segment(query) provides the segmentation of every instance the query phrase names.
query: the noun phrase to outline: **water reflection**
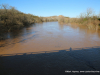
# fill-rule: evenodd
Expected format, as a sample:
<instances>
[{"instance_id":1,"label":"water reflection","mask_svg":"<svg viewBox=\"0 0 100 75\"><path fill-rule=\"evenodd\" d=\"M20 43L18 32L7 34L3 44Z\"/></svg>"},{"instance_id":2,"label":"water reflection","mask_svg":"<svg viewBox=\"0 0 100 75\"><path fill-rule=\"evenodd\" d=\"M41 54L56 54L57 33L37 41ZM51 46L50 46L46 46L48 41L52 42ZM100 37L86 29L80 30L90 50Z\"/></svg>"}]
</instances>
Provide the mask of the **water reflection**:
<instances>
[{"instance_id":1,"label":"water reflection","mask_svg":"<svg viewBox=\"0 0 100 75\"><path fill-rule=\"evenodd\" d=\"M16 32L7 33L6 40L0 41L0 54L4 54L19 53L33 52L42 51L61 50L64 49L69 49L70 47L73 48L80 48L87 47L100 46L100 30L96 31L97 30L91 30L86 27L87 26L82 26L67 24L60 24L57 22L44 22L42 23L37 23L32 25L28 27L26 27Z\"/></svg>"},{"instance_id":2,"label":"water reflection","mask_svg":"<svg viewBox=\"0 0 100 75\"><path fill-rule=\"evenodd\" d=\"M89 29L88 28L86 25L70 25L71 28L75 29L79 29L79 32L87 35L87 36L89 35L93 36L91 35L97 35L98 38L100 38L100 29L97 30Z\"/></svg>"},{"instance_id":3,"label":"water reflection","mask_svg":"<svg viewBox=\"0 0 100 75\"><path fill-rule=\"evenodd\" d=\"M11 32L5 33L5 36L6 40L1 40L0 43L0 47L4 47L5 46L14 44L25 41L26 40L34 36L36 36L33 34L37 32L33 30L32 27L35 27L35 23L34 25L31 25L24 28L15 32ZM31 37L30 36L31 34Z\"/></svg>"},{"instance_id":4,"label":"water reflection","mask_svg":"<svg viewBox=\"0 0 100 75\"><path fill-rule=\"evenodd\" d=\"M63 29L64 25L63 24L59 24L59 28L62 29Z\"/></svg>"},{"instance_id":5,"label":"water reflection","mask_svg":"<svg viewBox=\"0 0 100 75\"><path fill-rule=\"evenodd\" d=\"M100 38L100 31L99 29L97 33L99 38Z\"/></svg>"}]
</instances>

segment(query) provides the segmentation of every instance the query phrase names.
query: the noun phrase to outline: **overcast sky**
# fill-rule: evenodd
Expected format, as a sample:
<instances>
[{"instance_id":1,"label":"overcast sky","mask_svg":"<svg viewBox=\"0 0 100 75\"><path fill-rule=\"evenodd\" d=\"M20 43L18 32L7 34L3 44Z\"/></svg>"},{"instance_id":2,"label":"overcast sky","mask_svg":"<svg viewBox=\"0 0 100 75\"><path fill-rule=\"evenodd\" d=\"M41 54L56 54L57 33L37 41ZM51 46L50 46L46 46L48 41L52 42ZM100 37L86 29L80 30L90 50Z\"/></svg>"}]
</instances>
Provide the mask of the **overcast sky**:
<instances>
[{"instance_id":1,"label":"overcast sky","mask_svg":"<svg viewBox=\"0 0 100 75\"><path fill-rule=\"evenodd\" d=\"M80 15L80 13L84 12L88 9L86 8L90 8L94 9L95 13L95 14L99 14L100 10L100 5L99 7L100 3L100 0L0 0L0 4L8 4L8 5L16 7L17 9L18 10L25 13L29 13L34 15L47 17L48 16L56 16L63 15L69 17L76 17Z\"/></svg>"}]
</instances>

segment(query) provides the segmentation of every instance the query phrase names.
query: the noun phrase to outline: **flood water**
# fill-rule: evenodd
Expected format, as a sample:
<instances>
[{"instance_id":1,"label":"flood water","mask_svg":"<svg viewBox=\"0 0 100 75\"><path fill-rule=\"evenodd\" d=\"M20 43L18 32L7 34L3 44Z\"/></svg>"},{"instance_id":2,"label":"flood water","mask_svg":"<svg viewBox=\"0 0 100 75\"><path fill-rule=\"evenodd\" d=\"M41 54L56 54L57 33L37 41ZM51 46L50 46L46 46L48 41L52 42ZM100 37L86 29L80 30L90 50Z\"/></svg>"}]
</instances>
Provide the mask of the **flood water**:
<instances>
[{"instance_id":1,"label":"flood water","mask_svg":"<svg viewBox=\"0 0 100 75\"><path fill-rule=\"evenodd\" d=\"M50 51L57 50L62 50L72 48L73 51L76 48L82 48L89 47L100 46L100 31L98 30L99 31L94 30L90 30L85 26L79 26L79 27L72 25L61 25L57 22L44 22L40 24L38 23L34 24L19 31L10 33L7 33L7 36L4 36L8 39L0 41L0 55L7 54L23 53L32 52Z\"/></svg>"}]
</instances>

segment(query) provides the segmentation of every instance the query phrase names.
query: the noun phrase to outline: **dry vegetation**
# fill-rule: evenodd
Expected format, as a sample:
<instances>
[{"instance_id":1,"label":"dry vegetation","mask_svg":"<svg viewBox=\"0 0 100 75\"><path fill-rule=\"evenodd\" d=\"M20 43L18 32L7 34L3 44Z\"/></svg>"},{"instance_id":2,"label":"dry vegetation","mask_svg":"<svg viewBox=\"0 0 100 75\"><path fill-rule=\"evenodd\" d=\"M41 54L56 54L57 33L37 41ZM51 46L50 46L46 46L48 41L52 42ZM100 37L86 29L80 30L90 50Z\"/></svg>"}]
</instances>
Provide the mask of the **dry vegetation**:
<instances>
[{"instance_id":1,"label":"dry vegetation","mask_svg":"<svg viewBox=\"0 0 100 75\"><path fill-rule=\"evenodd\" d=\"M49 22L54 21L58 21L58 17L56 16L51 16L49 17L41 17L44 23L45 22Z\"/></svg>"},{"instance_id":2,"label":"dry vegetation","mask_svg":"<svg viewBox=\"0 0 100 75\"><path fill-rule=\"evenodd\" d=\"M88 8L86 13L81 13L79 18L65 18L65 17L60 15L59 18L58 22L61 23L70 23L76 25L74 24L79 25L87 25L89 29L91 29L98 30L100 26L99 27L100 23L100 20L99 22L100 18L100 13L98 16L93 14L94 11L90 8Z\"/></svg>"}]
</instances>

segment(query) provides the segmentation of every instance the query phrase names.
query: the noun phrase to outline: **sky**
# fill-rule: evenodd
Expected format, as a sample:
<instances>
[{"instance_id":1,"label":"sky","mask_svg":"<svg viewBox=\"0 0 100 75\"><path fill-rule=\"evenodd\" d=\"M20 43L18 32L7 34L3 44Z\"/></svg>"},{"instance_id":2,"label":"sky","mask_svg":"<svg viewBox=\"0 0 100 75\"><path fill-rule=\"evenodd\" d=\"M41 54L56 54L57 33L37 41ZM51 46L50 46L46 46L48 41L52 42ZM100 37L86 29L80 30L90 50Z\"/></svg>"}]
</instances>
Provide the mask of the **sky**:
<instances>
[{"instance_id":1,"label":"sky","mask_svg":"<svg viewBox=\"0 0 100 75\"><path fill-rule=\"evenodd\" d=\"M75 17L76 17L80 15L80 13L86 12L87 8L92 8L95 12L95 14L99 14L100 10L100 5L99 7L100 3L100 0L0 0L0 4L9 4L7 5L12 6L14 7L18 10L24 13L25 13L29 14L28 13L38 16L48 17L49 16L57 16L62 15L68 17L72 17L70 18Z\"/></svg>"}]
</instances>

